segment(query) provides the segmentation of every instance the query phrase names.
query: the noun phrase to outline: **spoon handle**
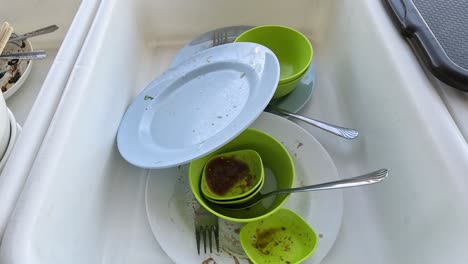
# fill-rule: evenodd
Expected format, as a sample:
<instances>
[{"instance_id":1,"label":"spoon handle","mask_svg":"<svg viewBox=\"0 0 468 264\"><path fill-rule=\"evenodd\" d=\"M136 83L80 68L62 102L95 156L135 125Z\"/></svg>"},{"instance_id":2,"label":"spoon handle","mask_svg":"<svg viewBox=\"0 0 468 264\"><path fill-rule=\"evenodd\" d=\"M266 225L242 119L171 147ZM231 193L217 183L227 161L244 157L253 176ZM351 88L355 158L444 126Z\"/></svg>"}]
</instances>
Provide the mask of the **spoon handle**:
<instances>
[{"instance_id":1,"label":"spoon handle","mask_svg":"<svg viewBox=\"0 0 468 264\"><path fill-rule=\"evenodd\" d=\"M58 29L58 26L54 25L52 25L27 33L14 37L13 37L8 40L9 42L18 41L33 37L49 33L53 32Z\"/></svg>"},{"instance_id":2,"label":"spoon handle","mask_svg":"<svg viewBox=\"0 0 468 264\"><path fill-rule=\"evenodd\" d=\"M272 195L285 194L290 193L311 191L332 189L336 189L353 187L371 184L377 183L385 179L388 175L388 169L381 169L376 171L363 175L351 178L324 183L319 184L300 187L288 189L283 189L270 192L265 194L264 197Z\"/></svg>"},{"instance_id":3,"label":"spoon handle","mask_svg":"<svg viewBox=\"0 0 468 264\"><path fill-rule=\"evenodd\" d=\"M35 50L37 51L25 52L18 53L4 54L0 55L0 60L23 59L32 60L39 59L43 59L47 57L47 52L43 50Z\"/></svg>"},{"instance_id":4,"label":"spoon handle","mask_svg":"<svg viewBox=\"0 0 468 264\"><path fill-rule=\"evenodd\" d=\"M307 117L292 113L283 109L279 108L275 106L270 105L267 107L267 111L277 112L277 113L294 118L315 126L329 132L341 137L348 139L352 139L356 138L359 134L356 130L348 128L338 126L334 125L324 122Z\"/></svg>"}]
</instances>

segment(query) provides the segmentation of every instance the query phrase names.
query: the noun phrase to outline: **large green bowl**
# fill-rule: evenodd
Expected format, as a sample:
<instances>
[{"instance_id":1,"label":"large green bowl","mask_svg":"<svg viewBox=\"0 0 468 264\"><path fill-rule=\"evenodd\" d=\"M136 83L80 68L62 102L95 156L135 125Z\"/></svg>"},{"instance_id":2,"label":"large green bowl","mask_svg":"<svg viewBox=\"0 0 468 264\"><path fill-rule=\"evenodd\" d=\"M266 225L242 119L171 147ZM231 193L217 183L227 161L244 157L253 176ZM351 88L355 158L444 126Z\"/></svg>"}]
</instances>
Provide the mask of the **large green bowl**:
<instances>
[{"instance_id":1,"label":"large green bowl","mask_svg":"<svg viewBox=\"0 0 468 264\"><path fill-rule=\"evenodd\" d=\"M286 96L287 95L292 92L301 80L303 76L302 74L300 77L292 81L278 85L273 97L273 99L275 99Z\"/></svg>"},{"instance_id":2,"label":"large green bowl","mask_svg":"<svg viewBox=\"0 0 468 264\"><path fill-rule=\"evenodd\" d=\"M296 30L288 27L275 25L266 25L253 28L244 32L236 38L235 42L251 42L263 45L270 49L275 54L279 61L280 65L280 77L279 84L287 83L297 79L303 75L311 63L313 56L313 49L311 43L303 34Z\"/></svg>"},{"instance_id":3,"label":"large green bowl","mask_svg":"<svg viewBox=\"0 0 468 264\"><path fill-rule=\"evenodd\" d=\"M269 135L259 130L249 128L227 144L216 151L201 158L191 162L189 166L189 179L190 187L197 201L205 208L212 213L223 219L235 222L249 222L259 220L268 216L275 212L284 205L287 200L288 195L279 195L273 198L266 200L248 209L238 210L230 210L222 207L222 205L213 203L203 197L200 186L203 169L207 161L212 157L218 154L228 152L245 149L251 149L257 152L261 156L263 164L265 168L265 177L262 192L275 189L292 188L294 183L295 173L294 163L288 152L281 143Z\"/></svg>"}]
</instances>

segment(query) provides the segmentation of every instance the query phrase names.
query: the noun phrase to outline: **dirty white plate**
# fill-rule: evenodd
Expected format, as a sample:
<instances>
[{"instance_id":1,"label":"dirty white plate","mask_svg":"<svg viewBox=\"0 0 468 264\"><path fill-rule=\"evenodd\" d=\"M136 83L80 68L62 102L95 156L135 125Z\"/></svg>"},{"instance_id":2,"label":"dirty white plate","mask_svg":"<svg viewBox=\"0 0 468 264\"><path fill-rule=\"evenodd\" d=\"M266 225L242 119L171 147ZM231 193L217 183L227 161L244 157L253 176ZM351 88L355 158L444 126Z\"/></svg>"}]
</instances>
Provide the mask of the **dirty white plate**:
<instances>
[{"instance_id":1,"label":"dirty white plate","mask_svg":"<svg viewBox=\"0 0 468 264\"><path fill-rule=\"evenodd\" d=\"M32 65L32 60L23 60L13 59L11 60L0 60L0 88L2 91L5 100L12 96L23 84L29 75ZM13 53L29 52L33 51L31 44L28 40L20 40L22 41L8 42L4 49L2 54ZM15 34L11 36L16 36Z\"/></svg>"},{"instance_id":2,"label":"dirty white plate","mask_svg":"<svg viewBox=\"0 0 468 264\"><path fill-rule=\"evenodd\" d=\"M211 258L215 262L206 263L249 263L239 241L239 230L243 225L219 219L220 237L220 253L216 252L198 255L195 241L194 212L199 205L191 193L188 181L187 166L180 167L163 170L154 170L149 172L146 188L146 207L148 219L152 232L167 255L176 263L194 263L199 264ZM269 113L264 113L250 126L267 133L279 140L289 151L295 164L296 174L295 186L301 186L336 180L338 180L338 174L333 162L326 151L316 139L306 131L291 121ZM291 194L285 207L295 211L309 223L319 236L317 248L311 257L303 263L319 263L325 257L332 247L338 235L341 225L343 209L343 199L341 190L310 192Z\"/></svg>"},{"instance_id":3,"label":"dirty white plate","mask_svg":"<svg viewBox=\"0 0 468 264\"><path fill-rule=\"evenodd\" d=\"M171 63L171 67L175 66L199 52L213 47L213 37L215 32L225 32L227 40L227 43L231 43L241 34L247 30L248 30L254 27L252 26L239 25L241 26L232 26L220 28L206 32L195 38L180 49ZM310 67L306 72L301 80L296 87L291 93L284 97L273 100L269 103L291 112L296 113L303 108L310 99L314 90L316 79L316 69L315 60L313 60Z\"/></svg>"},{"instance_id":4,"label":"dirty white plate","mask_svg":"<svg viewBox=\"0 0 468 264\"><path fill-rule=\"evenodd\" d=\"M261 114L274 94L279 76L279 64L275 55L266 47L251 43L232 43L206 50L195 55L190 59L169 70L148 85L135 99L123 117L118 131L117 140L119 151L126 160L136 166L146 168L164 168L186 163L217 149L239 134L246 128Z\"/></svg>"}]
</instances>

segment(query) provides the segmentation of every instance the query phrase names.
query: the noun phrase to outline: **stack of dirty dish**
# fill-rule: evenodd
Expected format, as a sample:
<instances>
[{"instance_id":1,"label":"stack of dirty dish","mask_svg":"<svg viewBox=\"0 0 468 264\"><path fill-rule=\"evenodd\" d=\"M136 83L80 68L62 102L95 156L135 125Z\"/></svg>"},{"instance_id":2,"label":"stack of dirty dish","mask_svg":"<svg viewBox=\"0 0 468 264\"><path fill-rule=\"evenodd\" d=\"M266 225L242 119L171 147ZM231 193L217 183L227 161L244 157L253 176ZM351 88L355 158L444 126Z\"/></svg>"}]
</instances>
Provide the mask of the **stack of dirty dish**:
<instances>
[{"instance_id":1,"label":"stack of dirty dish","mask_svg":"<svg viewBox=\"0 0 468 264\"><path fill-rule=\"evenodd\" d=\"M0 88L5 100L12 96L23 84L27 78L32 68L32 60L47 58L47 52L43 50L38 50L34 51L32 46L28 38L37 36L53 32L59 28L55 25L53 25L46 27L24 34L19 35L13 32L13 29L8 22L4 22L0 29Z\"/></svg>"},{"instance_id":2,"label":"stack of dirty dish","mask_svg":"<svg viewBox=\"0 0 468 264\"><path fill-rule=\"evenodd\" d=\"M311 44L307 38L300 32L291 28L282 26L259 26L246 31L236 38L235 42L251 42L260 44L271 49L278 59L280 64L280 79L277 88L273 97L275 99L286 96L293 91L305 74L310 66L313 56L313 49Z\"/></svg>"},{"instance_id":3,"label":"stack of dirty dish","mask_svg":"<svg viewBox=\"0 0 468 264\"><path fill-rule=\"evenodd\" d=\"M310 71L313 54L312 46L306 37L293 28L274 26L248 27L233 35L226 34L224 41L213 42L211 47L202 47L199 51L188 50L176 64L150 83L135 99L123 117L117 135L117 144L122 157L135 166L153 169L173 167L189 163L189 183L191 192L200 205L219 218L234 222L256 224L271 223L266 227L277 231L275 236L266 234L264 239L273 242L275 237L288 237L305 244L301 247L294 246L296 256L279 256L292 263L300 262L312 253L317 242L316 234L307 223L291 211L282 208L290 196L282 194L267 199L247 209L231 210L226 205L243 203L249 200L262 190L271 190L293 188L295 181L295 169L293 160L284 145L269 134L249 127L274 99L287 98ZM242 244L248 255L254 263L262 262L249 247L253 244L248 241L252 238L247 224ZM272 252L271 257L277 258L280 250L260 243L257 249ZM302 107L310 97L311 88L308 84L307 94L297 107ZM289 220L274 228L277 217ZM295 230L301 225L306 227L298 235Z\"/></svg>"},{"instance_id":4,"label":"stack of dirty dish","mask_svg":"<svg viewBox=\"0 0 468 264\"><path fill-rule=\"evenodd\" d=\"M200 184L201 192L206 199L211 202L217 204L231 204L242 203L248 200L258 193L262 187L264 182L264 170L262 160L260 156L256 151L249 149L242 149L231 152L219 154L210 158L206 163L204 167Z\"/></svg>"}]
</instances>

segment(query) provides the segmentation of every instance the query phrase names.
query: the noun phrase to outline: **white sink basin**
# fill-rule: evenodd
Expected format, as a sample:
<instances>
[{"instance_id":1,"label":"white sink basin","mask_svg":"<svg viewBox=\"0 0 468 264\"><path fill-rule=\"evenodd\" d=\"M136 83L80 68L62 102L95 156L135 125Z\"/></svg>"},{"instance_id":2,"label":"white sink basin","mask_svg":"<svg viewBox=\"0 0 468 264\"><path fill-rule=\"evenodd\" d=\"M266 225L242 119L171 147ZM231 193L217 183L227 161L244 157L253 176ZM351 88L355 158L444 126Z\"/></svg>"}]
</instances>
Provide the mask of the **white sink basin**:
<instances>
[{"instance_id":1,"label":"white sink basin","mask_svg":"<svg viewBox=\"0 0 468 264\"><path fill-rule=\"evenodd\" d=\"M468 149L465 141L436 91L432 88L408 46L395 30L380 1L308 0L295 1L293 5L284 1L184 1L127 1L103 0L64 92L6 232L0 252L0 260L5 263L171 263L152 235L146 216L144 198L145 183L148 175L157 177L158 172L136 168L125 162L117 151L115 137L120 120L132 99L147 83L165 70L180 47L197 35L217 27L236 25L284 24L299 29L309 37L314 46L318 81L312 99L301 113L324 121L358 129L361 133L358 139L350 141L342 139L302 123L298 123L318 139L330 154L342 178L353 176L381 168L390 169L389 179L378 185L344 191L344 210L342 227L338 239L323 263L464 263L468 257L468 230L466 226L468 219Z\"/></svg>"},{"instance_id":2,"label":"white sink basin","mask_svg":"<svg viewBox=\"0 0 468 264\"><path fill-rule=\"evenodd\" d=\"M60 29L52 33L28 39L36 50L42 49L47 51L48 55L46 59L33 62L29 76L20 88L6 101L7 105L12 111L18 124L23 127L21 135L17 139L0 176L0 237L2 237L18 198L20 194L37 153L54 114L68 78L83 43L97 6L97 1L92 0L60 2L62 1L44 0L46 1L4 1L0 10L0 22L8 21L18 33L26 33L50 25L56 24Z\"/></svg>"}]
</instances>

